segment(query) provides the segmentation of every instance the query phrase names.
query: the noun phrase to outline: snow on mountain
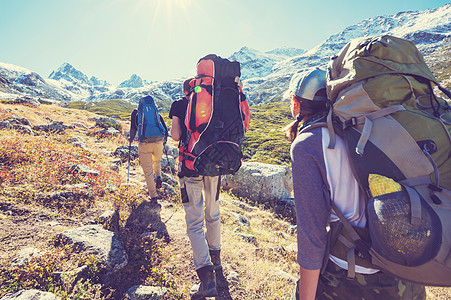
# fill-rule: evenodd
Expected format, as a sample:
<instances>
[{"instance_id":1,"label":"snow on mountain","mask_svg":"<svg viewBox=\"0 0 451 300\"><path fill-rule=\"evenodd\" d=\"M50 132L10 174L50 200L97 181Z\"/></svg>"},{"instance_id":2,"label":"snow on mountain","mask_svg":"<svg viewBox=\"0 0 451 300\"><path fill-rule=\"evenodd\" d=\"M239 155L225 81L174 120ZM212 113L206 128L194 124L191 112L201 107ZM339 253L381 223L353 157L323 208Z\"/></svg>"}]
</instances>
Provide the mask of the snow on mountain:
<instances>
[{"instance_id":1,"label":"snow on mountain","mask_svg":"<svg viewBox=\"0 0 451 300\"><path fill-rule=\"evenodd\" d=\"M61 81L75 85L84 86L82 85L93 86L101 86L106 87L111 85L106 81L100 79L92 75L88 80L88 76L68 63L63 63L58 69L50 74L48 78L51 79Z\"/></svg>"},{"instance_id":2,"label":"snow on mountain","mask_svg":"<svg viewBox=\"0 0 451 300\"><path fill-rule=\"evenodd\" d=\"M306 50L297 48L287 47L280 47L282 48L278 48L265 52L268 54L273 54L288 57L286 58L291 57L298 56L303 54L307 51Z\"/></svg>"},{"instance_id":3,"label":"snow on mountain","mask_svg":"<svg viewBox=\"0 0 451 300\"><path fill-rule=\"evenodd\" d=\"M259 77L264 77L272 73L273 66L278 62L285 60L289 57L305 52L305 50L293 48L279 48L265 53L257 50L246 47L242 47L240 50L232 54L229 58L231 60L235 60L240 62L241 68L241 80L245 80L250 78Z\"/></svg>"},{"instance_id":4,"label":"snow on mountain","mask_svg":"<svg viewBox=\"0 0 451 300\"><path fill-rule=\"evenodd\" d=\"M139 88L144 86L142 78L138 76L135 74L134 74L127 80L122 82L119 86L119 88Z\"/></svg>"},{"instance_id":5,"label":"snow on mountain","mask_svg":"<svg viewBox=\"0 0 451 300\"><path fill-rule=\"evenodd\" d=\"M412 40L426 57L433 55L451 44L451 3L438 8L421 11L408 11L389 16L378 16L364 20L341 31L329 37L323 42L307 52L301 49L284 47L265 52L245 47L234 53L228 59L241 62L241 79L244 83L244 90L251 105L282 100L282 95L288 87L291 76L296 72L300 72L312 67L318 67L325 68L331 56L336 54L352 39L364 36L374 36L388 34ZM65 63L45 79L36 73L20 67L0 62L0 97L24 95L35 97L42 97L62 101L84 100L89 101L98 101L106 99L124 99L136 104L140 98L146 95L152 95L160 107L168 109L172 101L182 96L182 83L184 78L160 82L148 82L135 74L118 86L114 86L105 81L93 76L89 78L83 73L68 63Z\"/></svg>"},{"instance_id":6,"label":"snow on mountain","mask_svg":"<svg viewBox=\"0 0 451 300\"><path fill-rule=\"evenodd\" d=\"M57 81L43 79L40 75L25 68L10 64L0 62L0 96L7 98L15 98L24 95L44 99L50 99L62 101L66 101L70 100L75 96L69 91L61 87L61 84Z\"/></svg>"},{"instance_id":7,"label":"snow on mountain","mask_svg":"<svg viewBox=\"0 0 451 300\"><path fill-rule=\"evenodd\" d=\"M91 76L88 83L92 86L102 86L106 87L112 85L107 82L108 81L102 80L94 76Z\"/></svg>"},{"instance_id":8,"label":"snow on mountain","mask_svg":"<svg viewBox=\"0 0 451 300\"><path fill-rule=\"evenodd\" d=\"M401 12L395 15L389 16L380 16L367 19L346 28L342 31L330 37L320 44L302 55L293 57L287 59L276 63L272 69L272 73L258 81L252 80L244 80L244 89L251 103L256 104L282 100L281 97L283 93L288 87L291 76L296 72L300 72L312 67L318 67L325 68L328 62L330 57L336 54L352 39L365 36L375 36L387 34L412 40L424 55L430 54L434 51L450 41L451 33L451 4L446 4L439 8L422 11L406 12Z\"/></svg>"},{"instance_id":9,"label":"snow on mountain","mask_svg":"<svg viewBox=\"0 0 451 300\"><path fill-rule=\"evenodd\" d=\"M63 79L69 82L76 83L86 84L88 85L89 80L87 76L80 71L74 68L71 64L67 63L63 63L57 70L52 72L49 76L49 79L59 80Z\"/></svg>"}]
</instances>

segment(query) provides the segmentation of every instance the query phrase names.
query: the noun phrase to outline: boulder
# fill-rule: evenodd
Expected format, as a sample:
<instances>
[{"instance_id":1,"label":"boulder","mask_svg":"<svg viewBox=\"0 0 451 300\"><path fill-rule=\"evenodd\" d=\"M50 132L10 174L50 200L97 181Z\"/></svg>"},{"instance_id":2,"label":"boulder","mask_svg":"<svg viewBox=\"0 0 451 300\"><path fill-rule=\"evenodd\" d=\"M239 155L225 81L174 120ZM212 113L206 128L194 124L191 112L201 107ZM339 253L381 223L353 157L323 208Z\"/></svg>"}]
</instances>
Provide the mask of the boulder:
<instances>
[{"instance_id":1,"label":"boulder","mask_svg":"<svg viewBox=\"0 0 451 300\"><path fill-rule=\"evenodd\" d=\"M4 129L3 128L7 129L11 129L12 127L11 123L10 122L5 120L5 121L0 122L0 129Z\"/></svg>"},{"instance_id":2,"label":"boulder","mask_svg":"<svg viewBox=\"0 0 451 300\"><path fill-rule=\"evenodd\" d=\"M74 122L73 121L72 126L84 129L84 130L88 130L88 127L82 123L80 122Z\"/></svg>"},{"instance_id":3,"label":"boulder","mask_svg":"<svg viewBox=\"0 0 451 300\"><path fill-rule=\"evenodd\" d=\"M52 124L48 125L39 125L33 126L33 130L38 131L50 132L55 133L63 133L68 129L72 129L75 127L65 125L61 122L54 121Z\"/></svg>"},{"instance_id":4,"label":"boulder","mask_svg":"<svg viewBox=\"0 0 451 300\"><path fill-rule=\"evenodd\" d=\"M9 293L4 296L0 300L59 300L60 298L53 294L48 292L43 292L35 289L32 289L28 290L21 290L15 293Z\"/></svg>"},{"instance_id":5,"label":"boulder","mask_svg":"<svg viewBox=\"0 0 451 300\"><path fill-rule=\"evenodd\" d=\"M96 132L96 136L97 135L101 137L113 137L121 135L121 132L118 130L112 127L108 127L106 130L105 128L101 130Z\"/></svg>"},{"instance_id":6,"label":"boulder","mask_svg":"<svg viewBox=\"0 0 451 300\"><path fill-rule=\"evenodd\" d=\"M26 125L23 125L19 124L17 125L13 125L13 129L14 129L24 134L34 135L33 130L30 126Z\"/></svg>"},{"instance_id":7,"label":"boulder","mask_svg":"<svg viewBox=\"0 0 451 300\"><path fill-rule=\"evenodd\" d=\"M89 167L85 165L79 164L73 164L75 165L67 166L66 167L70 173L77 173L83 176L99 176L100 174L100 172Z\"/></svg>"},{"instance_id":8,"label":"boulder","mask_svg":"<svg viewBox=\"0 0 451 300\"><path fill-rule=\"evenodd\" d=\"M130 160L134 160L138 158L139 157L138 150L138 146L134 145L131 146L127 145L122 145L117 148L113 154L113 155L121 158L123 162L129 161L128 160L129 150L130 148Z\"/></svg>"},{"instance_id":9,"label":"boulder","mask_svg":"<svg viewBox=\"0 0 451 300\"><path fill-rule=\"evenodd\" d=\"M29 260L33 258L37 258L43 255L45 253L38 249L33 247L29 247L21 250L17 253L11 263L12 266L17 266L21 267L25 265Z\"/></svg>"},{"instance_id":10,"label":"boulder","mask_svg":"<svg viewBox=\"0 0 451 300\"><path fill-rule=\"evenodd\" d=\"M116 210L109 210L107 211L106 211L95 220L96 224L102 224L105 229L110 230L116 232L119 230L119 219L120 221L119 212Z\"/></svg>"},{"instance_id":11,"label":"boulder","mask_svg":"<svg viewBox=\"0 0 451 300\"><path fill-rule=\"evenodd\" d=\"M257 239L255 235L243 233L236 233L236 235L243 239L245 241L249 243L255 243Z\"/></svg>"},{"instance_id":12,"label":"boulder","mask_svg":"<svg viewBox=\"0 0 451 300\"><path fill-rule=\"evenodd\" d=\"M162 185L164 193L167 196L177 196L177 192L175 188L169 184L165 182L163 182Z\"/></svg>"},{"instance_id":13,"label":"boulder","mask_svg":"<svg viewBox=\"0 0 451 300\"><path fill-rule=\"evenodd\" d=\"M164 155L163 156L161 160L161 167L163 168L168 167L172 169L174 169L176 164L175 160L172 156L168 156Z\"/></svg>"},{"instance_id":14,"label":"boulder","mask_svg":"<svg viewBox=\"0 0 451 300\"><path fill-rule=\"evenodd\" d=\"M163 287L153 286L136 285L136 286L131 287L126 293L127 299L136 300L155 300L162 299L165 295L167 293L167 289Z\"/></svg>"},{"instance_id":15,"label":"boulder","mask_svg":"<svg viewBox=\"0 0 451 300\"><path fill-rule=\"evenodd\" d=\"M28 126L32 126L32 123L26 118L14 115L10 117L10 123L15 124L20 124Z\"/></svg>"},{"instance_id":16,"label":"boulder","mask_svg":"<svg viewBox=\"0 0 451 300\"><path fill-rule=\"evenodd\" d=\"M179 152L178 148L170 145L166 144L164 150L165 155L166 153L171 156L175 159L178 157L179 153Z\"/></svg>"},{"instance_id":17,"label":"boulder","mask_svg":"<svg viewBox=\"0 0 451 300\"><path fill-rule=\"evenodd\" d=\"M229 189L235 194L241 197L249 199L254 202L263 203L273 202L274 200L287 199L291 198L292 188L293 190L291 169L286 166L267 164L255 162L245 162L237 172L233 175L226 175L222 177L221 186L225 189Z\"/></svg>"},{"instance_id":18,"label":"boulder","mask_svg":"<svg viewBox=\"0 0 451 300\"><path fill-rule=\"evenodd\" d=\"M15 103L31 105L31 106L38 107L40 106L40 104L39 100L26 96L22 96L24 97L20 97L14 100Z\"/></svg>"},{"instance_id":19,"label":"boulder","mask_svg":"<svg viewBox=\"0 0 451 300\"><path fill-rule=\"evenodd\" d=\"M84 251L89 254L94 254L101 264L106 267L106 271L115 272L121 270L128 264L128 257L118 237L114 232L104 229L102 225L88 225L85 226L61 232L57 237L58 242L63 245L73 245L74 248L80 251Z\"/></svg>"},{"instance_id":20,"label":"boulder","mask_svg":"<svg viewBox=\"0 0 451 300\"><path fill-rule=\"evenodd\" d=\"M108 125L120 125L120 123L116 120L114 118L100 117L98 118L94 118L97 126L105 128L111 127Z\"/></svg>"}]
</instances>

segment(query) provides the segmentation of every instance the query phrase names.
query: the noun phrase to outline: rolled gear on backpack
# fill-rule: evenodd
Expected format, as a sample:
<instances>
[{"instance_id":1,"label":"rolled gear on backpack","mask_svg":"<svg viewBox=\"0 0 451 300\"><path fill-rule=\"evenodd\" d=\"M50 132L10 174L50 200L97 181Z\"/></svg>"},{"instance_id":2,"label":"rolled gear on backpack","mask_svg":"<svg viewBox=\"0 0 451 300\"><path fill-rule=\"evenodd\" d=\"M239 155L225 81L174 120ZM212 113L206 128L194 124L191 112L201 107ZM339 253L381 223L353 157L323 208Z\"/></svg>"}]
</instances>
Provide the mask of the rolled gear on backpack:
<instances>
[{"instance_id":1,"label":"rolled gear on backpack","mask_svg":"<svg viewBox=\"0 0 451 300\"><path fill-rule=\"evenodd\" d=\"M316 126L328 126L331 136L329 148L334 146L334 133L342 135L348 147L348 153L359 185L368 197L367 203L369 242L355 231L343 215L340 219L351 242L356 247L360 257L366 257L371 267L383 270L405 280L435 286L451 286L451 125L447 122L451 111L447 102L434 94L432 86L436 85L450 98L451 93L438 84L415 45L410 41L390 36L383 36L375 38L363 38L352 40L329 63L327 77L327 92L332 105L325 124L312 125L310 129ZM389 178L402 185L402 191L390 192L370 198L368 179L370 174L377 174ZM331 252L334 256L347 242L338 241Z\"/></svg>"},{"instance_id":2,"label":"rolled gear on backpack","mask_svg":"<svg viewBox=\"0 0 451 300\"><path fill-rule=\"evenodd\" d=\"M250 122L250 110L244 94L241 88L239 79L240 75L240 64L235 61L231 61L212 54L200 59L197 65L197 76L190 83L192 90L187 109L186 117L184 121L187 128L187 140L183 142L180 151L180 159L187 169L195 171L200 175L215 176L235 173L240 168L242 156L241 144Z\"/></svg>"}]
</instances>

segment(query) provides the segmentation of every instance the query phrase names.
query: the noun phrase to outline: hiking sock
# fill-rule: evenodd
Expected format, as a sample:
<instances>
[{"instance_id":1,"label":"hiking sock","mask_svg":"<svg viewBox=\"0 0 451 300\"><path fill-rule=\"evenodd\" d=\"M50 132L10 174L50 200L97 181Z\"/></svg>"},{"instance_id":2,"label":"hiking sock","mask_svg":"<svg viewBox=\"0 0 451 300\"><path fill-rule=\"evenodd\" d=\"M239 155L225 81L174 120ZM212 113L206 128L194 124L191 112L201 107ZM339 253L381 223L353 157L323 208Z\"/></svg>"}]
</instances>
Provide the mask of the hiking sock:
<instances>
[{"instance_id":1,"label":"hiking sock","mask_svg":"<svg viewBox=\"0 0 451 300\"><path fill-rule=\"evenodd\" d=\"M211 261L213 264L213 269L216 271L222 269L221 261L220 256L220 250L209 250Z\"/></svg>"}]
</instances>

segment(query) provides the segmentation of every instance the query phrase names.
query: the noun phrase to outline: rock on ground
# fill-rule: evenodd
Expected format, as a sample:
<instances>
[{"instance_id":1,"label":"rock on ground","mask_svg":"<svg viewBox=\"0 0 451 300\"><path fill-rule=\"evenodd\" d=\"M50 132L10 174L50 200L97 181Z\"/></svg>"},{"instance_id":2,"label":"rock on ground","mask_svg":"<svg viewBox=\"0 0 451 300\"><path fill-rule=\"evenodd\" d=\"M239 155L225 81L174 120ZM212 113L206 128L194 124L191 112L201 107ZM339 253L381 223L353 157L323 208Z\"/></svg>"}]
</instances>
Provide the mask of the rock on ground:
<instances>
[{"instance_id":1,"label":"rock on ground","mask_svg":"<svg viewBox=\"0 0 451 300\"><path fill-rule=\"evenodd\" d=\"M32 289L30 290L22 290L15 293L11 293L7 294L3 297L0 300L59 300L60 298L51 293L39 291L39 290Z\"/></svg>"},{"instance_id":2,"label":"rock on ground","mask_svg":"<svg viewBox=\"0 0 451 300\"><path fill-rule=\"evenodd\" d=\"M117 235L113 232L106 230L100 225L88 225L81 227L64 231L57 236L57 240L62 244L66 244L73 245L80 250L94 255L106 266L109 271L117 271L122 269L128 264L128 257Z\"/></svg>"},{"instance_id":3,"label":"rock on ground","mask_svg":"<svg viewBox=\"0 0 451 300\"><path fill-rule=\"evenodd\" d=\"M229 175L223 176L221 183L222 187L226 189L230 189L234 193L241 197L247 198L258 203L264 203L279 199L289 199L293 188L292 185L292 176L290 168L286 166L267 164L255 162L248 162L243 164L239 170L233 175Z\"/></svg>"}]
</instances>

